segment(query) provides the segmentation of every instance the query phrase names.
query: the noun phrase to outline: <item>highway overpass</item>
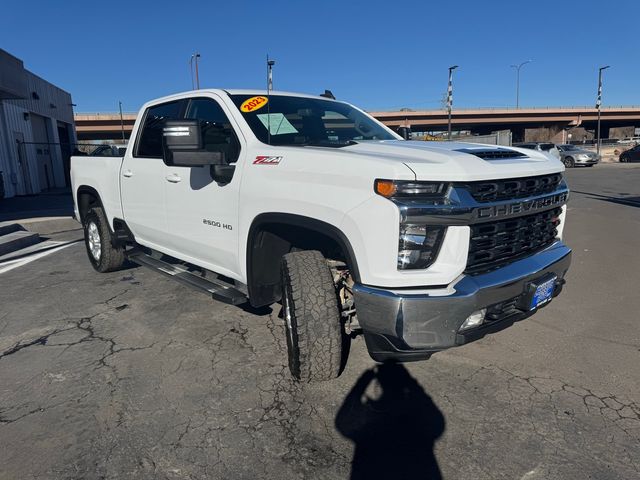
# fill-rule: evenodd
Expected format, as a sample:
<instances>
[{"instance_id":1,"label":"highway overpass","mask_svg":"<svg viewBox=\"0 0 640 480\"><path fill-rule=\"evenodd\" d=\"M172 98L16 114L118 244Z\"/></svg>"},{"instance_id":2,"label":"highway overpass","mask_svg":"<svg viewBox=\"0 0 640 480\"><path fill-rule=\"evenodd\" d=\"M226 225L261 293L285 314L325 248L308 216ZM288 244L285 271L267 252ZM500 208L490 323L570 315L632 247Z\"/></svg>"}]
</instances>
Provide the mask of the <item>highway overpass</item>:
<instances>
[{"instance_id":1,"label":"highway overpass","mask_svg":"<svg viewBox=\"0 0 640 480\"><path fill-rule=\"evenodd\" d=\"M455 109L452 114L452 130L468 130L476 134L487 134L497 130L512 130L514 141L530 140L530 132L542 129L546 140L560 141L559 137L564 130L580 128L592 132L596 129L597 112L594 108L580 107L543 107L539 108L501 108ZM410 126L414 132L443 131L447 129L447 113L443 110L405 110L398 111L374 111L369 113L393 129L403 126ZM103 113L87 114L79 113L74 116L79 142L121 139L121 125L119 113ZM640 105L626 107L603 107L601 111L602 138L608 138L610 129L624 127L640 128ZM135 120L136 114L128 113L123 115L125 138L129 137Z\"/></svg>"}]
</instances>

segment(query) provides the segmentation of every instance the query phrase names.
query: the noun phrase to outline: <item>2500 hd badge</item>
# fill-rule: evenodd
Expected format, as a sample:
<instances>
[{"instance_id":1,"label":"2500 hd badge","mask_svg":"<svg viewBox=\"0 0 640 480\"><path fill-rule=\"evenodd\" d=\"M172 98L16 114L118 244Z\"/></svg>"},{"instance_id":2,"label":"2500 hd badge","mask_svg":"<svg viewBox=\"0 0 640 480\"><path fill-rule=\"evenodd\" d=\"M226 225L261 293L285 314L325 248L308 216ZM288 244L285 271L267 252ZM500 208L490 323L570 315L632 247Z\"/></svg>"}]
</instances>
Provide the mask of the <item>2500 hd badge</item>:
<instances>
[{"instance_id":1,"label":"2500 hd badge","mask_svg":"<svg viewBox=\"0 0 640 480\"><path fill-rule=\"evenodd\" d=\"M205 224L211 226L225 229L229 230L233 230L233 229L232 225L228 224L224 224L218 221L203 219L203 224Z\"/></svg>"}]
</instances>

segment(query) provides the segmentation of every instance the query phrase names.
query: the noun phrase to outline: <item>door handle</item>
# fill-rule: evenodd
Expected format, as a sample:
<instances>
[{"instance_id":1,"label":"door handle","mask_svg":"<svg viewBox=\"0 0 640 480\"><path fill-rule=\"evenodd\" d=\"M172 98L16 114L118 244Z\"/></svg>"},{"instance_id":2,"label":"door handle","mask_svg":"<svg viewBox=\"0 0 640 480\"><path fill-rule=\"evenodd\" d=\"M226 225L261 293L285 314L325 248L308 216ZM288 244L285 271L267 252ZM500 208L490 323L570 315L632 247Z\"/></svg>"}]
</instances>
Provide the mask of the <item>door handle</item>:
<instances>
[{"instance_id":1,"label":"door handle","mask_svg":"<svg viewBox=\"0 0 640 480\"><path fill-rule=\"evenodd\" d=\"M133 172L130 170L126 170L123 172L123 176L127 178L129 178L133 176Z\"/></svg>"},{"instance_id":2,"label":"door handle","mask_svg":"<svg viewBox=\"0 0 640 480\"><path fill-rule=\"evenodd\" d=\"M172 183L178 183L181 181L181 177L178 175L174 173L166 176L166 180Z\"/></svg>"}]
</instances>

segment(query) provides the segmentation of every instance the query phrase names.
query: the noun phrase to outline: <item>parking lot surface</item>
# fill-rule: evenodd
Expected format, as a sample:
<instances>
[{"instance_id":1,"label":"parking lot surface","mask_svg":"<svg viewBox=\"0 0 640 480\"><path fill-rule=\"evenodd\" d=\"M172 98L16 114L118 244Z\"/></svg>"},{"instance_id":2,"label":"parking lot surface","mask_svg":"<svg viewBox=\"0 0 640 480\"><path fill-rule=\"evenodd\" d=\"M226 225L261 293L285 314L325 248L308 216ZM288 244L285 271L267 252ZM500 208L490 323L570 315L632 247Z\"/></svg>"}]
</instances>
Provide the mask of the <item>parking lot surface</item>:
<instances>
[{"instance_id":1,"label":"parking lot surface","mask_svg":"<svg viewBox=\"0 0 640 480\"><path fill-rule=\"evenodd\" d=\"M0 479L79 478L134 479L377 478L432 478L463 479L640 479L640 297L637 292L640 267L640 166L614 164L567 171L571 192L564 239L574 250L573 262L563 294L533 317L472 344L435 355L428 361L397 366L375 367L360 337L352 343L349 364L339 380L306 386L292 381L287 370L283 327L278 305L258 311L219 304L154 272L134 267L107 275L93 272L81 243L0 275Z\"/></svg>"}]
</instances>

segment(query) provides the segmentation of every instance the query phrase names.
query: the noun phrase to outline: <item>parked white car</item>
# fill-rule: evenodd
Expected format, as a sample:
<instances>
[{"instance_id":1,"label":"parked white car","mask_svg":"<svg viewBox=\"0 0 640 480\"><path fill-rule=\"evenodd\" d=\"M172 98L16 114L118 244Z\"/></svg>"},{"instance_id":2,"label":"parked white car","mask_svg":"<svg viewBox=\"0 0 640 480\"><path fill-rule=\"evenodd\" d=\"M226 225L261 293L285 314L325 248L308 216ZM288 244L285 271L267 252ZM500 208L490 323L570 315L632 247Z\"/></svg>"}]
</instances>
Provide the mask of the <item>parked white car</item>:
<instances>
[{"instance_id":1,"label":"parked white car","mask_svg":"<svg viewBox=\"0 0 640 480\"><path fill-rule=\"evenodd\" d=\"M76 216L83 224L89 261L99 273L118 269L127 258L154 269L225 302L260 307L281 301L291 373L306 382L337 377L344 363L349 335L363 333L369 353L376 361L425 359L435 352L470 342L531 315L561 292L572 251L561 241L568 190L562 175L563 165L534 150L461 143L406 141L367 114L347 103L310 95L242 90L199 90L162 98L145 104L137 118L127 150L119 163L104 157L72 157L71 173Z\"/></svg>"}]
</instances>

